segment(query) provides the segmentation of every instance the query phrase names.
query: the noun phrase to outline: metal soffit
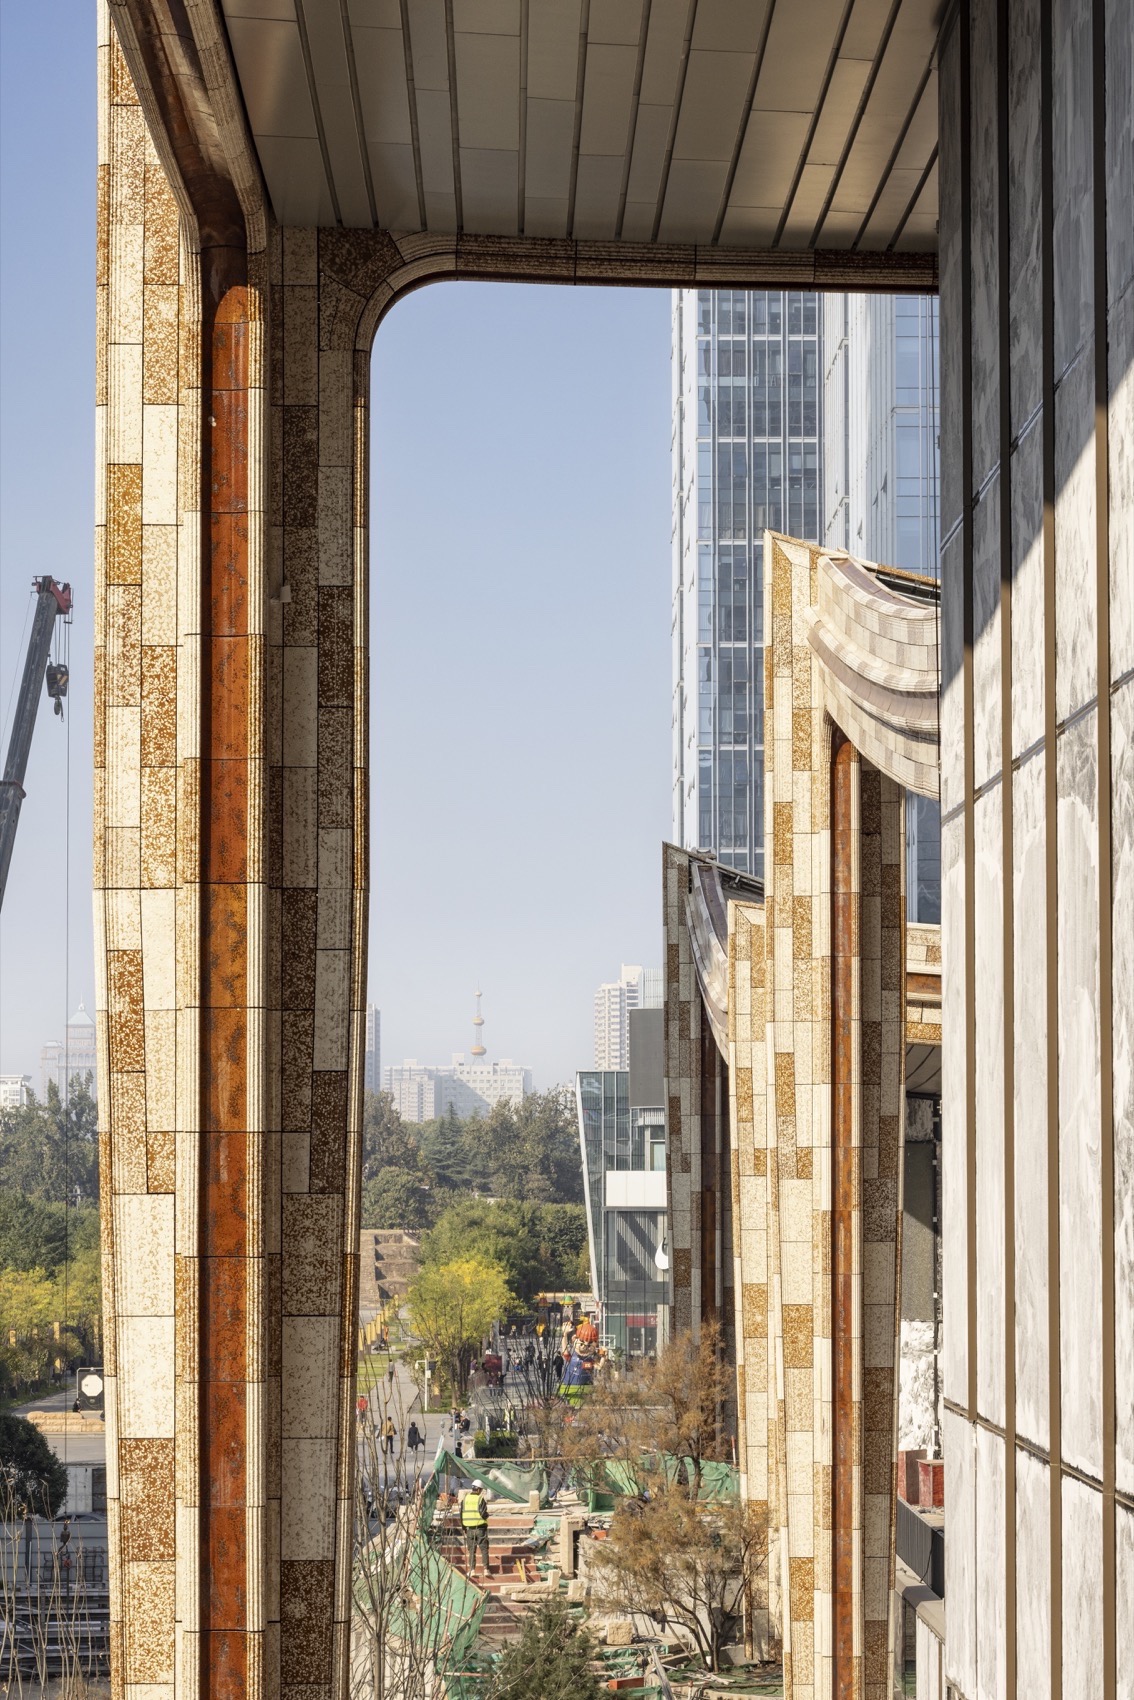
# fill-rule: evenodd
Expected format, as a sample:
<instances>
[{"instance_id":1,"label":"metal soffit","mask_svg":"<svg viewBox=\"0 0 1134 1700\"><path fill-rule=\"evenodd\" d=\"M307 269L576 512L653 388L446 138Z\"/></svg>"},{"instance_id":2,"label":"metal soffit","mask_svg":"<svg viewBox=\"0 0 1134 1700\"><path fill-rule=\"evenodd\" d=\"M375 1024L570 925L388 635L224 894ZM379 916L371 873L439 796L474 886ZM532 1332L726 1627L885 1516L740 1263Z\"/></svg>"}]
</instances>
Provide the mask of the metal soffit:
<instances>
[{"instance_id":1,"label":"metal soffit","mask_svg":"<svg viewBox=\"0 0 1134 1700\"><path fill-rule=\"evenodd\" d=\"M942 0L220 0L252 134L276 215L282 224L796 250L935 251L937 237L937 33Z\"/></svg>"}]
</instances>

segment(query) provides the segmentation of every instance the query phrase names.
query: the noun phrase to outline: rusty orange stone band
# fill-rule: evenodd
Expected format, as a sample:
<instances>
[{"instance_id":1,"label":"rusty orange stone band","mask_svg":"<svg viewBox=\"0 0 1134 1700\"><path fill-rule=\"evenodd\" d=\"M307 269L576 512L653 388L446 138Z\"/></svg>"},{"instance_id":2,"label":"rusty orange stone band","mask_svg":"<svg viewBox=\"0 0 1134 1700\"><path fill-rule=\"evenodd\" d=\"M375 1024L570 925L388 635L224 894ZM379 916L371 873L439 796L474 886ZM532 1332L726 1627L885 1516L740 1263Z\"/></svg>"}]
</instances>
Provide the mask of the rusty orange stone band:
<instances>
[{"instance_id":1,"label":"rusty orange stone band","mask_svg":"<svg viewBox=\"0 0 1134 1700\"><path fill-rule=\"evenodd\" d=\"M203 599L203 701L205 713L201 791L202 879L202 1090L200 1294L201 1658L202 1693L212 1700L237 1700L248 1692L246 1495L248 1179L247 1170L247 892L249 831L248 432L249 305L247 288L237 283L223 292L213 319L203 424L210 508L205 548Z\"/></svg>"}]
</instances>

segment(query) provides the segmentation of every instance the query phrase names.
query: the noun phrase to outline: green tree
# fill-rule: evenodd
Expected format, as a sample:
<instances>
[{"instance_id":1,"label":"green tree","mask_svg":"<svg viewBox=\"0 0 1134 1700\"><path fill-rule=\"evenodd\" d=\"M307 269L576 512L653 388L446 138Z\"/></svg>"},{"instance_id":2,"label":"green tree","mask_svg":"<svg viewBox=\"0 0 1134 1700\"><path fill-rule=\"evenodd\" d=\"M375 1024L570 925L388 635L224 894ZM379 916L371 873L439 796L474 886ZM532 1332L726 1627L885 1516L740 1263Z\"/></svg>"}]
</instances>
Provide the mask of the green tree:
<instances>
[{"instance_id":1,"label":"green tree","mask_svg":"<svg viewBox=\"0 0 1134 1700\"><path fill-rule=\"evenodd\" d=\"M49 1084L47 1100L41 1102L31 1093L27 1105L0 1113L0 1194L14 1191L34 1199L74 1204L77 1198L89 1203L98 1200L98 1153L97 1108L88 1082L73 1082L65 1105L54 1082Z\"/></svg>"},{"instance_id":2,"label":"green tree","mask_svg":"<svg viewBox=\"0 0 1134 1700\"><path fill-rule=\"evenodd\" d=\"M597 1700L606 1692L591 1666L598 1651L589 1632L574 1619L565 1601L557 1598L542 1604L524 1619L520 1638L506 1644L490 1679L486 1700Z\"/></svg>"},{"instance_id":3,"label":"green tree","mask_svg":"<svg viewBox=\"0 0 1134 1700\"><path fill-rule=\"evenodd\" d=\"M15 1503L27 1505L37 1516L54 1517L66 1497L68 1481L67 1469L56 1456L39 1430L28 1420L0 1411L0 1466Z\"/></svg>"},{"instance_id":4,"label":"green tree","mask_svg":"<svg viewBox=\"0 0 1134 1700\"><path fill-rule=\"evenodd\" d=\"M425 1185L420 1171L397 1167L387 1167L373 1178L364 1180L362 1191L362 1223L367 1228L402 1228L410 1230L422 1230L430 1227L438 1216L440 1204L430 1188Z\"/></svg>"},{"instance_id":5,"label":"green tree","mask_svg":"<svg viewBox=\"0 0 1134 1700\"><path fill-rule=\"evenodd\" d=\"M366 1093L364 1103L363 1126L363 1180L377 1179L387 1167L418 1173L422 1168L419 1143L397 1110L391 1093Z\"/></svg>"},{"instance_id":6,"label":"green tree","mask_svg":"<svg viewBox=\"0 0 1134 1700\"><path fill-rule=\"evenodd\" d=\"M512 1200L494 1200L465 1197L452 1202L438 1218L422 1246L423 1262L437 1266L469 1254L501 1266L515 1295L528 1302L541 1291L584 1285L587 1277L579 1260L587 1241L585 1213L581 1205L540 1205Z\"/></svg>"},{"instance_id":7,"label":"green tree","mask_svg":"<svg viewBox=\"0 0 1134 1700\"><path fill-rule=\"evenodd\" d=\"M98 1210L92 1205L70 1207L13 1191L0 1194L0 1268L57 1270L63 1263L99 1241Z\"/></svg>"},{"instance_id":8,"label":"green tree","mask_svg":"<svg viewBox=\"0 0 1134 1700\"><path fill-rule=\"evenodd\" d=\"M461 1397L466 1393L471 1360L478 1354L493 1322L503 1315L514 1299L503 1271L498 1264L475 1257L465 1257L421 1268L408 1290L408 1306L413 1327L429 1353L448 1365L454 1387Z\"/></svg>"},{"instance_id":9,"label":"green tree","mask_svg":"<svg viewBox=\"0 0 1134 1700\"><path fill-rule=\"evenodd\" d=\"M521 1104L499 1103L485 1122L479 1140L490 1174L491 1189L495 1196L535 1202L584 1203L581 1155L573 1094L563 1087L526 1097Z\"/></svg>"}]
</instances>

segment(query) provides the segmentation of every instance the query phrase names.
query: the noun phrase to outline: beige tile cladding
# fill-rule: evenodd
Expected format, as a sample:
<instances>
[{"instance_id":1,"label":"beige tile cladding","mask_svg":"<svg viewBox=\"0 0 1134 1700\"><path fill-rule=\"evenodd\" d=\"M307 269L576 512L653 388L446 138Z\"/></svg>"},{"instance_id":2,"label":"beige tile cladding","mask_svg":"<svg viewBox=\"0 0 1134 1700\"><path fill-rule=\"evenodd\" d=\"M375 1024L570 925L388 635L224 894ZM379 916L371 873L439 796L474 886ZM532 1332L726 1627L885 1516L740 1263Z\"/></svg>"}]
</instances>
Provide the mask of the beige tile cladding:
<instances>
[{"instance_id":1,"label":"beige tile cladding","mask_svg":"<svg viewBox=\"0 0 1134 1700\"><path fill-rule=\"evenodd\" d=\"M832 693L807 631L825 571L818 550L771 535L765 541L766 582L766 875L764 901L729 902L729 1056L742 1477L745 1496L770 1514L770 1557L756 1603L756 1633L770 1642L782 1631L787 1694L795 1699L831 1691L833 1639L832 1452L834 1377L832 1349L831 1178L832 1115L830 754ZM901 786L861 757L855 763L853 867L856 891L852 1170L856 1186L851 1269L853 1368L847 1413L854 1463L853 1575L850 1586L856 1690L869 1700L882 1700L894 1513L897 1292L904 1056L905 952ZM679 1221L697 1145L688 1120L698 1103L697 1051L685 1038L701 1017L681 904L688 858L666 851L667 1058L674 1169L672 1204ZM940 974L939 930L910 928L909 971L925 977ZM928 979L921 979L917 1014L939 1014ZM681 1271L675 1263L675 1308L681 1305ZM697 1279L699 1255L692 1255L686 1279Z\"/></svg>"}]
</instances>

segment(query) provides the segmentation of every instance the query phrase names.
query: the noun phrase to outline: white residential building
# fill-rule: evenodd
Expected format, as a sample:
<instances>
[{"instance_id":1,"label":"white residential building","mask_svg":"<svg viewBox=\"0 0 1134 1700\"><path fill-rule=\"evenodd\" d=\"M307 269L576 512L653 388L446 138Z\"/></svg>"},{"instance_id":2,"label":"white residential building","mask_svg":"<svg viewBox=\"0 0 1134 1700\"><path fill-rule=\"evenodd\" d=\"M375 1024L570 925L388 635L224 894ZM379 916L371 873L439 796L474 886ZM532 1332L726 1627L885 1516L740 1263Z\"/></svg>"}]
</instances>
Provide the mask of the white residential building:
<instances>
[{"instance_id":1,"label":"white residential building","mask_svg":"<svg viewBox=\"0 0 1134 1700\"><path fill-rule=\"evenodd\" d=\"M507 1102L518 1104L533 1090L531 1071L506 1059L490 1063L480 1060L467 1061L463 1054L454 1054L450 1067L423 1065L412 1058L384 1070L383 1088L392 1095L395 1107L403 1120L418 1123L437 1119L452 1112L462 1118L488 1115L497 1104Z\"/></svg>"},{"instance_id":2,"label":"white residential building","mask_svg":"<svg viewBox=\"0 0 1134 1700\"><path fill-rule=\"evenodd\" d=\"M17 1109L25 1106L28 1100L28 1093L32 1086L31 1076L22 1074L0 1074L0 1110Z\"/></svg>"},{"instance_id":3,"label":"white residential building","mask_svg":"<svg viewBox=\"0 0 1134 1700\"><path fill-rule=\"evenodd\" d=\"M601 984L595 994L595 1070L624 1070L628 1068L629 1048L629 1012L633 1009L663 1007L662 970L622 964L618 981Z\"/></svg>"}]
</instances>

